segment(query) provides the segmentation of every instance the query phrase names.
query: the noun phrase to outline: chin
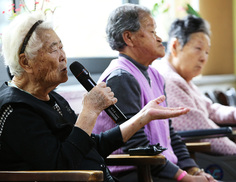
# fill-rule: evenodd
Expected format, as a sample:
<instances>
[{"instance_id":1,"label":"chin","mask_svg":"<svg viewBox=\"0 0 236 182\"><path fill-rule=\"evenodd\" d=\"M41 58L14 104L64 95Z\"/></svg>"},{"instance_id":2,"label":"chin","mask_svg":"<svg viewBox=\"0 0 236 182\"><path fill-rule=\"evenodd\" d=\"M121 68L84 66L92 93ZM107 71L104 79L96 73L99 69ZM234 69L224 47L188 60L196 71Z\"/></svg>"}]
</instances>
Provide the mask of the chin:
<instances>
[{"instance_id":1,"label":"chin","mask_svg":"<svg viewBox=\"0 0 236 182\"><path fill-rule=\"evenodd\" d=\"M68 78L65 80L63 80L62 84L63 83L67 82Z\"/></svg>"},{"instance_id":2,"label":"chin","mask_svg":"<svg viewBox=\"0 0 236 182\"><path fill-rule=\"evenodd\" d=\"M161 58L163 58L165 56L165 52L164 54L158 54L158 55L156 59Z\"/></svg>"},{"instance_id":3,"label":"chin","mask_svg":"<svg viewBox=\"0 0 236 182\"><path fill-rule=\"evenodd\" d=\"M158 52L158 58L163 58L165 55L165 50Z\"/></svg>"},{"instance_id":4,"label":"chin","mask_svg":"<svg viewBox=\"0 0 236 182\"><path fill-rule=\"evenodd\" d=\"M62 78L60 83L64 83L67 82L68 78L68 76Z\"/></svg>"}]
</instances>

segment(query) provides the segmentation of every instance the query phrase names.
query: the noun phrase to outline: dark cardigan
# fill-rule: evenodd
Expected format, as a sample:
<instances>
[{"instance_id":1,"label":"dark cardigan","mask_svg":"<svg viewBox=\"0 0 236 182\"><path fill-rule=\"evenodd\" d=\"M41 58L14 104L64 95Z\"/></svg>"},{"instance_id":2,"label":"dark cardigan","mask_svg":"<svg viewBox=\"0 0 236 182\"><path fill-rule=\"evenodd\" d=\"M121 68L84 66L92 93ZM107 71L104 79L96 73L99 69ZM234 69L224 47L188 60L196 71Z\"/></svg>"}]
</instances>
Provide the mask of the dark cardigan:
<instances>
[{"instance_id":1,"label":"dark cardigan","mask_svg":"<svg viewBox=\"0 0 236 182\"><path fill-rule=\"evenodd\" d=\"M120 109L124 113L128 119L132 117L141 110L141 86L132 74L122 69L117 69L112 72L106 80L107 86L109 86L114 93L118 101L116 104ZM192 158L191 158L187 148L184 142L182 142L181 137L177 134L172 126L172 122L169 118L169 124L170 136L166 137L170 137L173 150L178 159L177 165L174 164L168 161L165 165L161 166L160 165L156 166L152 166L152 175L155 176L173 178L179 168L184 169L191 167L199 167ZM143 128L130 138L122 148L125 153L127 153L128 149L140 146L148 146L149 142ZM151 81L147 71L148 67L140 64L131 58L123 54L119 54L119 56L124 57L133 63L140 71L145 77L150 85Z\"/></svg>"}]
</instances>

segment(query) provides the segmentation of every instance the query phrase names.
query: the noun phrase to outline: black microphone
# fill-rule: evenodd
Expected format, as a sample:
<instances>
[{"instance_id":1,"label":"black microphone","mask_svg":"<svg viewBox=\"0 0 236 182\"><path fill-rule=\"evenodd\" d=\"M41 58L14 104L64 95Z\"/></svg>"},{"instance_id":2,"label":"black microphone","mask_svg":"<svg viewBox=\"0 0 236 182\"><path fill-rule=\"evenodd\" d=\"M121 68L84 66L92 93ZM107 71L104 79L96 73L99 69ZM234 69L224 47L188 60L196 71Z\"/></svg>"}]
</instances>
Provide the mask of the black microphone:
<instances>
[{"instance_id":1,"label":"black microphone","mask_svg":"<svg viewBox=\"0 0 236 182\"><path fill-rule=\"evenodd\" d=\"M85 69L83 65L76 61L70 65L70 69L73 74L77 79L83 86L87 91L90 91L96 84L92 79L90 76L90 73ZM112 118L114 122L118 124L127 120L126 116L122 113L118 107L114 104L105 109L105 112Z\"/></svg>"}]
</instances>

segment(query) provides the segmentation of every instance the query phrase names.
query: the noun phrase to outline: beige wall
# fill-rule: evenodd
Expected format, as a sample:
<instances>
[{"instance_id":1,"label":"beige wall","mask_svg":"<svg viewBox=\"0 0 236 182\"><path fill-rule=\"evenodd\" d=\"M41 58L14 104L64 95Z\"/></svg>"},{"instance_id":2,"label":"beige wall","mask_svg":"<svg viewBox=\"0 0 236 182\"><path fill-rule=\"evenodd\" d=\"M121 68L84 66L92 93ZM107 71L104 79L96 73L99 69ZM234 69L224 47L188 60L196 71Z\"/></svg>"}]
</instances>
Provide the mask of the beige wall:
<instances>
[{"instance_id":1,"label":"beige wall","mask_svg":"<svg viewBox=\"0 0 236 182\"><path fill-rule=\"evenodd\" d=\"M233 30L233 0L199 0L199 11L202 17L207 20L210 24L212 33L211 42L211 48L208 62L205 67L203 71L203 75L227 74L234 74L234 49L233 45L234 41Z\"/></svg>"}]
</instances>

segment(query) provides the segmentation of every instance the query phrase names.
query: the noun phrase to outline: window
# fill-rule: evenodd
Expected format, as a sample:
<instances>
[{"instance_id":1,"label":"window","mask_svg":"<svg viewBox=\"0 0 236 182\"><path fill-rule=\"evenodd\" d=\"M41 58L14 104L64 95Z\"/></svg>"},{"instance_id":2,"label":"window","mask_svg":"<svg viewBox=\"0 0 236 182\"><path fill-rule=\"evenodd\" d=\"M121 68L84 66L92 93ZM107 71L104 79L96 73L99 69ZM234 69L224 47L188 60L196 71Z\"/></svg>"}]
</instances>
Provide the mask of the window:
<instances>
[{"instance_id":1,"label":"window","mask_svg":"<svg viewBox=\"0 0 236 182\"><path fill-rule=\"evenodd\" d=\"M117 52L111 50L106 40L106 35L105 30L108 16L113 9L122 4L122 0L82 0L56 0L56 2L58 7L54 14L54 20L56 27L56 31L62 40L63 42L67 57L109 57L116 56Z\"/></svg>"},{"instance_id":2,"label":"window","mask_svg":"<svg viewBox=\"0 0 236 182\"><path fill-rule=\"evenodd\" d=\"M4 81L8 81L9 80L9 76L8 76L6 68L3 61L3 57L1 55L2 46L1 45L1 37L4 27L7 26L10 21L9 22L8 17L3 14L3 11L8 11L9 9L9 4L11 7L11 1L7 0L0 0L0 83L1 85Z\"/></svg>"},{"instance_id":3,"label":"window","mask_svg":"<svg viewBox=\"0 0 236 182\"><path fill-rule=\"evenodd\" d=\"M1 37L4 27L8 25L9 22L8 17L9 16L4 16L5 12L8 11L11 6L12 2L11 4L11 1L7 0L1 0L0 3L0 14L1 12L0 17L0 46L1 44ZM1 52L1 45L0 47L0 54Z\"/></svg>"},{"instance_id":4,"label":"window","mask_svg":"<svg viewBox=\"0 0 236 182\"><path fill-rule=\"evenodd\" d=\"M111 11L124 2L120 0L66 0L38 0L37 9L40 9L44 4L44 10L48 8L52 9L53 11L56 6L56 9L52 17L56 28L55 30L58 34L62 40L67 57L113 57L117 55L117 52L111 50L106 40L106 35L105 30L107 21L106 21ZM0 3L1 11L1 19L0 29L1 33L2 28L10 22L9 18L12 13L7 10L10 10L14 1L16 10L22 2L22 0L16 0L12 1L8 0L1 1ZM31 0L24 0L29 10L34 10L35 1ZM5 21L1 21L3 17ZM3 11L7 11L3 14L2 13Z\"/></svg>"},{"instance_id":5,"label":"window","mask_svg":"<svg viewBox=\"0 0 236 182\"><path fill-rule=\"evenodd\" d=\"M184 8L185 8L187 3L188 3L197 11L199 11L199 1L197 0L147 0L139 0L139 4L145 6L151 10L153 9L155 3L158 3L159 5L158 12L155 13L154 16L157 26L157 27L156 31L158 36L162 38L163 41L167 41L168 39L168 32L170 25L174 20L176 18L181 18L187 15L187 14ZM168 11L164 12L166 9L168 9Z\"/></svg>"},{"instance_id":6,"label":"window","mask_svg":"<svg viewBox=\"0 0 236 182\"><path fill-rule=\"evenodd\" d=\"M68 65L75 60L82 61L86 68L93 73L102 72L110 61L112 59L118 55L118 51L112 51L107 42L105 30L108 17L111 11L123 3L138 3L147 7L148 7L151 11L155 3L163 1L164 0L98 0L38 0L36 1L30 0L0 0L0 11L8 11L4 14L1 14L0 33L2 28L10 22L8 19L11 12L12 2L14 2L16 8L20 8L20 4L24 1L26 4L29 10L33 10L36 2L37 2L37 10L43 6L44 10L48 8L52 10L56 7L52 17L54 19L55 29L63 43L68 60ZM168 13L163 13L156 17L157 25L157 34L161 37L163 41L167 41L167 33L170 24L178 12L178 7L192 0L171 0L165 1L165 6L170 6ZM98 67L97 61L100 63ZM50 15L50 10L48 14Z\"/></svg>"},{"instance_id":7,"label":"window","mask_svg":"<svg viewBox=\"0 0 236 182\"><path fill-rule=\"evenodd\" d=\"M181 13L181 6L183 7L186 3L190 3L196 7L199 1L193 0L157 0L98 0L40 0L36 1L31 0L1 0L0 8L1 12L8 11L8 12L1 16L0 33L2 28L11 21L8 20L12 2L16 3L16 8L19 8L21 3L25 1L29 10L33 10L34 8L35 2L40 2L36 5L38 10L43 5L44 9L49 8L53 10L56 7L53 17L56 28L55 30L62 40L67 57L112 57L117 56L117 52L111 50L106 40L106 35L105 30L108 17L112 10L123 3L131 2L132 3L138 3L147 7L152 10L155 3L165 2L162 8L170 7L167 13L160 13L156 16L157 28L157 33L165 42L168 38L167 34L170 24L176 16L177 17L183 16L183 10ZM3 17L5 21L1 21Z\"/></svg>"}]
</instances>

